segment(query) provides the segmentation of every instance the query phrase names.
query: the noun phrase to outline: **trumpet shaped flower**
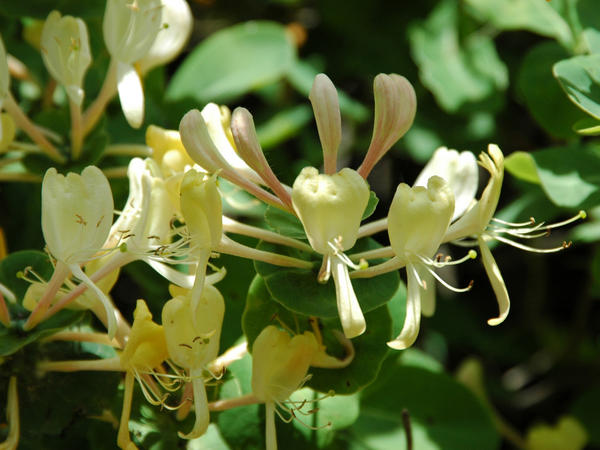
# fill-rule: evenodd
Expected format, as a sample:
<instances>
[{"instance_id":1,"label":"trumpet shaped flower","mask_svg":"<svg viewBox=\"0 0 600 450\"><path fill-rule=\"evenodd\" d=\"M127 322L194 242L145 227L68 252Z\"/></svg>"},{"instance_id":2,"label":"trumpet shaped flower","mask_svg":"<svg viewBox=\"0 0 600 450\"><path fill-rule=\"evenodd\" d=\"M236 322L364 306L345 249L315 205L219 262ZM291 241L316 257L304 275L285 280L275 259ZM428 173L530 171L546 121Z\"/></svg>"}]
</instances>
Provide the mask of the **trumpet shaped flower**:
<instances>
[{"instance_id":1,"label":"trumpet shaped flower","mask_svg":"<svg viewBox=\"0 0 600 450\"><path fill-rule=\"evenodd\" d=\"M266 326L253 343L252 352L253 363L252 372L252 389L255 396L266 405L266 450L273 450L277 448L274 413L276 406L287 400L294 391L300 388L306 378L309 367L319 349L315 336L309 332L292 337L286 332L278 329L274 326Z\"/></svg>"},{"instance_id":2,"label":"trumpet shaped flower","mask_svg":"<svg viewBox=\"0 0 600 450\"><path fill-rule=\"evenodd\" d=\"M49 72L58 82L64 86L71 101L78 105L82 104L84 93L82 86L84 76L91 62L91 58L87 28L83 20L70 16L63 16L57 11L52 11L47 18L42 29L41 44L41 52L44 63Z\"/></svg>"},{"instance_id":3,"label":"trumpet shaped flower","mask_svg":"<svg viewBox=\"0 0 600 450\"><path fill-rule=\"evenodd\" d=\"M366 324L350 280L347 265L347 261L342 252L353 247L356 241L361 220L369 198L369 185L355 170L345 168L333 175L319 174L317 168L305 167L295 181L292 190L292 201L295 211L302 223L312 248L324 256L324 266L333 272L339 315L345 335L350 338L358 336L364 332ZM324 275L325 281L329 275Z\"/></svg>"},{"instance_id":4,"label":"trumpet shaped flower","mask_svg":"<svg viewBox=\"0 0 600 450\"><path fill-rule=\"evenodd\" d=\"M134 128L139 128L143 122L144 112L144 96L141 79L133 64L146 56L153 44L159 32L162 21L162 9L160 0L108 0L103 21L103 30L104 40L109 53L116 64L117 87L122 108L128 123Z\"/></svg>"},{"instance_id":5,"label":"trumpet shaped flower","mask_svg":"<svg viewBox=\"0 0 600 450\"><path fill-rule=\"evenodd\" d=\"M88 261L101 251L107 239L112 222L113 208L112 193L108 181L100 169L94 166L87 166L80 175L71 172L65 177L52 168L48 169L42 183L42 230L49 251L57 261L54 273L42 298L26 323L25 328L29 329L36 325L43 317L55 295L70 272L92 290L105 307L107 324L110 337L114 336L116 329L115 309L110 300L88 277L79 266Z\"/></svg>"},{"instance_id":6,"label":"trumpet shaped flower","mask_svg":"<svg viewBox=\"0 0 600 450\"><path fill-rule=\"evenodd\" d=\"M202 295L197 305L192 305L191 295L179 295L170 300L164 305L162 313L162 321L165 329L166 339L170 359L179 366L189 371L193 389L195 416L195 423L193 429L187 434L179 436L188 439L194 439L205 433L210 421L204 378L205 369L218 355L220 337L225 308L224 299L216 288L207 284L202 291Z\"/></svg>"},{"instance_id":7,"label":"trumpet shaped flower","mask_svg":"<svg viewBox=\"0 0 600 450\"><path fill-rule=\"evenodd\" d=\"M413 344L419 332L421 311L421 289L434 288L425 285L420 274L429 270L427 266L441 243L450 223L454 209L454 196L447 183L440 177L434 176L429 178L426 188L421 186L411 187L405 184L399 185L391 204L388 219L388 232L391 246L397 258L406 266L407 276L407 305L405 322L399 335L393 340L387 343L393 349L405 349Z\"/></svg>"}]
</instances>

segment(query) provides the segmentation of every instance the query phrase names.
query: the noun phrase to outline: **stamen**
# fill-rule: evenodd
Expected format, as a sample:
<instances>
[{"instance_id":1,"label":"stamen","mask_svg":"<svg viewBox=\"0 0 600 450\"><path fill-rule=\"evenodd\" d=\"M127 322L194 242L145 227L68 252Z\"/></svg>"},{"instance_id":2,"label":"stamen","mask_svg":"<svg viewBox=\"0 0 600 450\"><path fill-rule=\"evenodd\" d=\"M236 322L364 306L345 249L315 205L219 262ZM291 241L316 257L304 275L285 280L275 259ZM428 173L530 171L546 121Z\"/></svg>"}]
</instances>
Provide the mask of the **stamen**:
<instances>
[{"instance_id":1,"label":"stamen","mask_svg":"<svg viewBox=\"0 0 600 450\"><path fill-rule=\"evenodd\" d=\"M539 249L525 245L520 243L503 237L496 234L492 234L492 237L497 240L504 243L523 250L538 253L554 253L565 249L571 246L572 243L563 241L563 243L558 247L551 248L547 249Z\"/></svg>"},{"instance_id":2,"label":"stamen","mask_svg":"<svg viewBox=\"0 0 600 450\"><path fill-rule=\"evenodd\" d=\"M493 217L495 218L490 219L495 222L499 223L503 225L517 227L521 227L534 225L536 222L534 217L529 217L531 218L527 221L518 223L505 221L501 219Z\"/></svg>"},{"instance_id":3,"label":"stamen","mask_svg":"<svg viewBox=\"0 0 600 450\"><path fill-rule=\"evenodd\" d=\"M460 293L469 291L472 288L473 284L473 280L470 281L467 287L463 288L457 288L449 284L444 280L432 269L428 266L426 264L425 268L431 273L434 278L444 286L450 290L454 292Z\"/></svg>"},{"instance_id":4,"label":"stamen","mask_svg":"<svg viewBox=\"0 0 600 450\"><path fill-rule=\"evenodd\" d=\"M432 266L438 268L442 268L447 266L451 266L460 264L468 260L477 258L477 252L474 250L470 250L465 256L457 260L452 260L449 255L444 258L444 261L440 261L443 256L441 253L437 255L435 260L419 255L416 256L427 266Z\"/></svg>"}]
</instances>

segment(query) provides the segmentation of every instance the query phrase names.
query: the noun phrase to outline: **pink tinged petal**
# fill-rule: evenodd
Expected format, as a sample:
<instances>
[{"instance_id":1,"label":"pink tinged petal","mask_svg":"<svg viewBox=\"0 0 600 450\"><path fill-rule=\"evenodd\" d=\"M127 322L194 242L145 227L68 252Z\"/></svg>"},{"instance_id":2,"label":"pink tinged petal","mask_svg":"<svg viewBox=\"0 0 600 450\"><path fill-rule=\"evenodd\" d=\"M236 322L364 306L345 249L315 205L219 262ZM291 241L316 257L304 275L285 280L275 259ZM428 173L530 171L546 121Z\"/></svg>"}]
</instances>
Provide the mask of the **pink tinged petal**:
<instances>
[{"instance_id":1,"label":"pink tinged petal","mask_svg":"<svg viewBox=\"0 0 600 450\"><path fill-rule=\"evenodd\" d=\"M243 159L251 168L257 172L264 181L282 201L291 209L292 205L290 194L284 187L275 175L265 157L262 149L259 143L252 115L247 109L239 107L233 111L231 122L231 130L238 152Z\"/></svg>"},{"instance_id":2,"label":"pink tinged petal","mask_svg":"<svg viewBox=\"0 0 600 450\"><path fill-rule=\"evenodd\" d=\"M119 62L117 64L117 82L119 97L122 109L128 123L132 127L137 129L141 126L144 118L144 96L142 84L139 74L132 65Z\"/></svg>"},{"instance_id":3,"label":"pink tinged petal","mask_svg":"<svg viewBox=\"0 0 600 450\"><path fill-rule=\"evenodd\" d=\"M364 178L368 176L373 167L383 156L408 130L412 125L416 112L416 94L410 82L405 78L396 74L380 74L375 77L374 84L375 109L374 128L371 142L365 158L358 171Z\"/></svg>"},{"instance_id":4,"label":"pink tinged petal","mask_svg":"<svg viewBox=\"0 0 600 450\"><path fill-rule=\"evenodd\" d=\"M497 264L483 237L478 237L478 242L480 249L483 263L491 284L497 299L499 309L499 313L498 317L489 319L488 324L492 326L501 324L506 318L509 312L510 306L510 299L503 279Z\"/></svg>"},{"instance_id":5,"label":"pink tinged petal","mask_svg":"<svg viewBox=\"0 0 600 450\"><path fill-rule=\"evenodd\" d=\"M332 272L336 289L336 295L338 311L344 334L349 339L361 335L366 329L366 323L349 277L348 268L337 256L331 256Z\"/></svg>"},{"instance_id":6,"label":"pink tinged petal","mask_svg":"<svg viewBox=\"0 0 600 450\"><path fill-rule=\"evenodd\" d=\"M210 423L210 419L207 396L203 376L203 368L196 368L191 370L191 374L193 390L195 418L195 422L192 430L188 434L178 433L181 438L188 439L194 439L203 435L206 431Z\"/></svg>"},{"instance_id":7,"label":"pink tinged petal","mask_svg":"<svg viewBox=\"0 0 600 450\"><path fill-rule=\"evenodd\" d=\"M337 90L329 78L324 74L318 74L315 78L309 97L312 105L319 135L323 151L325 174L334 174L337 170L337 153L341 140L341 118Z\"/></svg>"},{"instance_id":8,"label":"pink tinged petal","mask_svg":"<svg viewBox=\"0 0 600 450\"><path fill-rule=\"evenodd\" d=\"M398 350L402 350L408 348L415 342L419 332L420 327L421 307L421 301L420 297L421 291L421 287L414 266L410 263L407 267L407 301L405 321L402 329L399 335L393 340L388 342L387 345L392 348Z\"/></svg>"}]
</instances>

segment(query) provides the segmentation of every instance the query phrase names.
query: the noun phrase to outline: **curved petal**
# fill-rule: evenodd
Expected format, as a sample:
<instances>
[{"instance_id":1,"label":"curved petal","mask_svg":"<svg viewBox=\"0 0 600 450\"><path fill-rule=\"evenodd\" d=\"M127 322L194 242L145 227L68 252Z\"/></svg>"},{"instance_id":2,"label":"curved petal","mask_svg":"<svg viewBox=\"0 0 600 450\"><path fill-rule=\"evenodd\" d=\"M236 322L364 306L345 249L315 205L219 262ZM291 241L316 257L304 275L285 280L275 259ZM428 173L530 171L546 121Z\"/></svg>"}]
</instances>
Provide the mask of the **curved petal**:
<instances>
[{"instance_id":1,"label":"curved petal","mask_svg":"<svg viewBox=\"0 0 600 450\"><path fill-rule=\"evenodd\" d=\"M353 338L362 334L366 329L366 323L355 293L349 276L348 269L344 262L338 256L332 256L331 260L332 264L332 272L335 284L338 312L344 333L347 338Z\"/></svg>"},{"instance_id":2,"label":"curved petal","mask_svg":"<svg viewBox=\"0 0 600 450\"><path fill-rule=\"evenodd\" d=\"M489 319L488 324L492 326L498 325L503 322L509 313L510 305L510 299L503 279L497 264L483 237L479 237L478 241L484 266L489 279L497 299L499 309L499 313L498 317Z\"/></svg>"},{"instance_id":3,"label":"curved petal","mask_svg":"<svg viewBox=\"0 0 600 450\"><path fill-rule=\"evenodd\" d=\"M407 297L406 315L403 327L399 335L393 340L388 342L387 345L392 348L398 350L402 350L411 346L415 341L418 335L420 327L421 306L420 291L421 288L414 265L410 264L407 267L407 286L408 290Z\"/></svg>"},{"instance_id":4,"label":"curved petal","mask_svg":"<svg viewBox=\"0 0 600 450\"><path fill-rule=\"evenodd\" d=\"M210 418L206 390L202 376L203 368L191 369L191 374L193 390L195 418L195 422L192 430L187 434L179 433L179 437L186 439L194 439L203 435L206 431L210 422Z\"/></svg>"},{"instance_id":5,"label":"curved petal","mask_svg":"<svg viewBox=\"0 0 600 450\"><path fill-rule=\"evenodd\" d=\"M141 80L133 65L117 62L117 84L120 102L123 111L129 125L134 128L139 128L142 124L144 117L144 94Z\"/></svg>"}]
</instances>

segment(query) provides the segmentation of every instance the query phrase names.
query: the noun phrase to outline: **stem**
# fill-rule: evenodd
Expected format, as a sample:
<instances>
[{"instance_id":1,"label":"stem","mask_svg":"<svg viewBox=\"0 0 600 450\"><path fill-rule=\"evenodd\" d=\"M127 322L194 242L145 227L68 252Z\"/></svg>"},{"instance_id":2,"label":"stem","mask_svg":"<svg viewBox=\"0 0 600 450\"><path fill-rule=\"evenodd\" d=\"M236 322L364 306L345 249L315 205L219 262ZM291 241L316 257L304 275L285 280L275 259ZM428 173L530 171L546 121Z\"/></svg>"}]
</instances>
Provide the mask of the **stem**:
<instances>
[{"instance_id":1,"label":"stem","mask_svg":"<svg viewBox=\"0 0 600 450\"><path fill-rule=\"evenodd\" d=\"M268 402L265 404L266 410L266 450L277 450L276 428L275 425L275 404L272 402Z\"/></svg>"},{"instance_id":2,"label":"stem","mask_svg":"<svg viewBox=\"0 0 600 450\"><path fill-rule=\"evenodd\" d=\"M304 251L313 253L313 249L307 244L296 239L281 235L272 231L244 224L227 217L223 215L223 227L225 231L252 237L273 243L284 245Z\"/></svg>"},{"instance_id":3,"label":"stem","mask_svg":"<svg viewBox=\"0 0 600 450\"><path fill-rule=\"evenodd\" d=\"M293 267L307 269L312 269L313 265L312 262L273 253L248 247L232 240L223 235L221 241L217 247L216 251L250 259L266 262L270 264L286 267Z\"/></svg>"},{"instance_id":4,"label":"stem","mask_svg":"<svg viewBox=\"0 0 600 450\"><path fill-rule=\"evenodd\" d=\"M239 397L232 398L219 400L208 404L210 411L223 411L238 407L261 403L263 402L253 394L246 394Z\"/></svg>"},{"instance_id":5,"label":"stem","mask_svg":"<svg viewBox=\"0 0 600 450\"><path fill-rule=\"evenodd\" d=\"M21 182L42 182L42 177L33 174L27 173L2 172L0 173L0 181Z\"/></svg>"},{"instance_id":6,"label":"stem","mask_svg":"<svg viewBox=\"0 0 600 450\"><path fill-rule=\"evenodd\" d=\"M115 167L103 169L103 172L107 178L123 178L127 177L127 168L128 167L125 166L121 167Z\"/></svg>"},{"instance_id":7,"label":"stem","mask_svg":"<svg viewBox=\"0 0 600 450\"><path fill-rule=\"evenodd\" d=\"M386 218L380 219L366 224L360 227L358 233L357 238L360 238L374 234L387 229L387 216Z\"/></svg>"},{"instance_id":8,"label":"stem","mask_svg":"<svg viewBox=\"0 0 600 450\"><path fill-rule=\"evenodd\" d=\"M81 106L69 99L69 103L71 119L71 151L72 159L75 160L79 159L81 153L81 149L83 141L82 114L81 110Z\"/></svg>"},{"instance_id":9,"label":"stem","mask_svg":"<svg viewBox=\"0 0 600 450\"><path fill-rule=\"evenodd\" d=\"M109 339L107 333L87 332L76 332L62 331L54 334L44 339L44 342L59 341L91 342L114 347L120 346L113 340Z\"/></svg>"},{"instance_id":10,"label":"stem","mask_svg":"<svg viewBox=\"0 0 600 450\"><path fill-rule=\"evenodd\" d=\"M390 246L366 251L348 255L352 261L360 261L358 260L363 259L370 260L368 259L388 258L392 258L395 254Z\"/></svg>"},{"instance_id":11,"label":"stem","mask_svg":"<svg viewBox=\"0 0 600 450\"><path fill-rule=\"evenodd\" d=\"M132 371L127 371L125 381L125 385L122 411L117 439L117 444L121 449L125 449L129 448L129 444L132 444L130 438L128 425L131 412L132 399L134 384L134 376Z\"/></svg>"},{"instance_id":12,"label":"stem","mask_svg":"<svg viewBox=\"0 0 600 450\"><path fill-rule=\"evenodd\" d=\"M111 59L103 84L97 97L85 111L82 118L83 138L94 128L108 104L115 95L117 91L116 68L117 65L114 59Z\"/></svg>"},{"instance_id":13,"label":"stem","mask_svg":"<svg viewBox=\"0 0 600 450\"><path fill-rule=\"evenodd\" d=\"M28 134L29 137L53 160L62 164L66 160L60 153L57 148L48 141L36 126L25 114L16 102L10 92L6 98L5 97L4 107L14 120L16 125Z\"/></svg>"},{"instance_id":14,"label":"stem","mask_svg":"<svg viewBox=\"0 0 600 450\"><path fill-rule=\"evenodd\" d=\"M90 371L114 371L119 372L124 370L121 364L119 356L107 359L91 360L54 361L42 361L38 363L37 367L39 371L46 372L50 371L61 372Z\"/></svg>"},{"instance_id":15,"label":"stem","mask_svg":"<svg viewBox=\"0 0 600 450\"><path fill-rule=\"evenodd\" d=\"M33 328L44 319L48 317L47 312L51 303L55 298L58 291L67 277L70 273L70 269L65 263L58 261L55 267L53 275L47 285L43 295L36 307L31 313L28 319L22 328L27 331Z\"/></svg>"},{"instance_id":16,"label":"stem","mask_svg":"<svg viewBox=\"0 0 600 450\"><path fill-rule=\"evenodd\" d=\"M104 153L105 156L111 155L118 156L131 156L148 157L152 156L152 149L146 145L138 144L116 144L114 145L110 145L105 148Z\"/></svg>"}]
</instances>

